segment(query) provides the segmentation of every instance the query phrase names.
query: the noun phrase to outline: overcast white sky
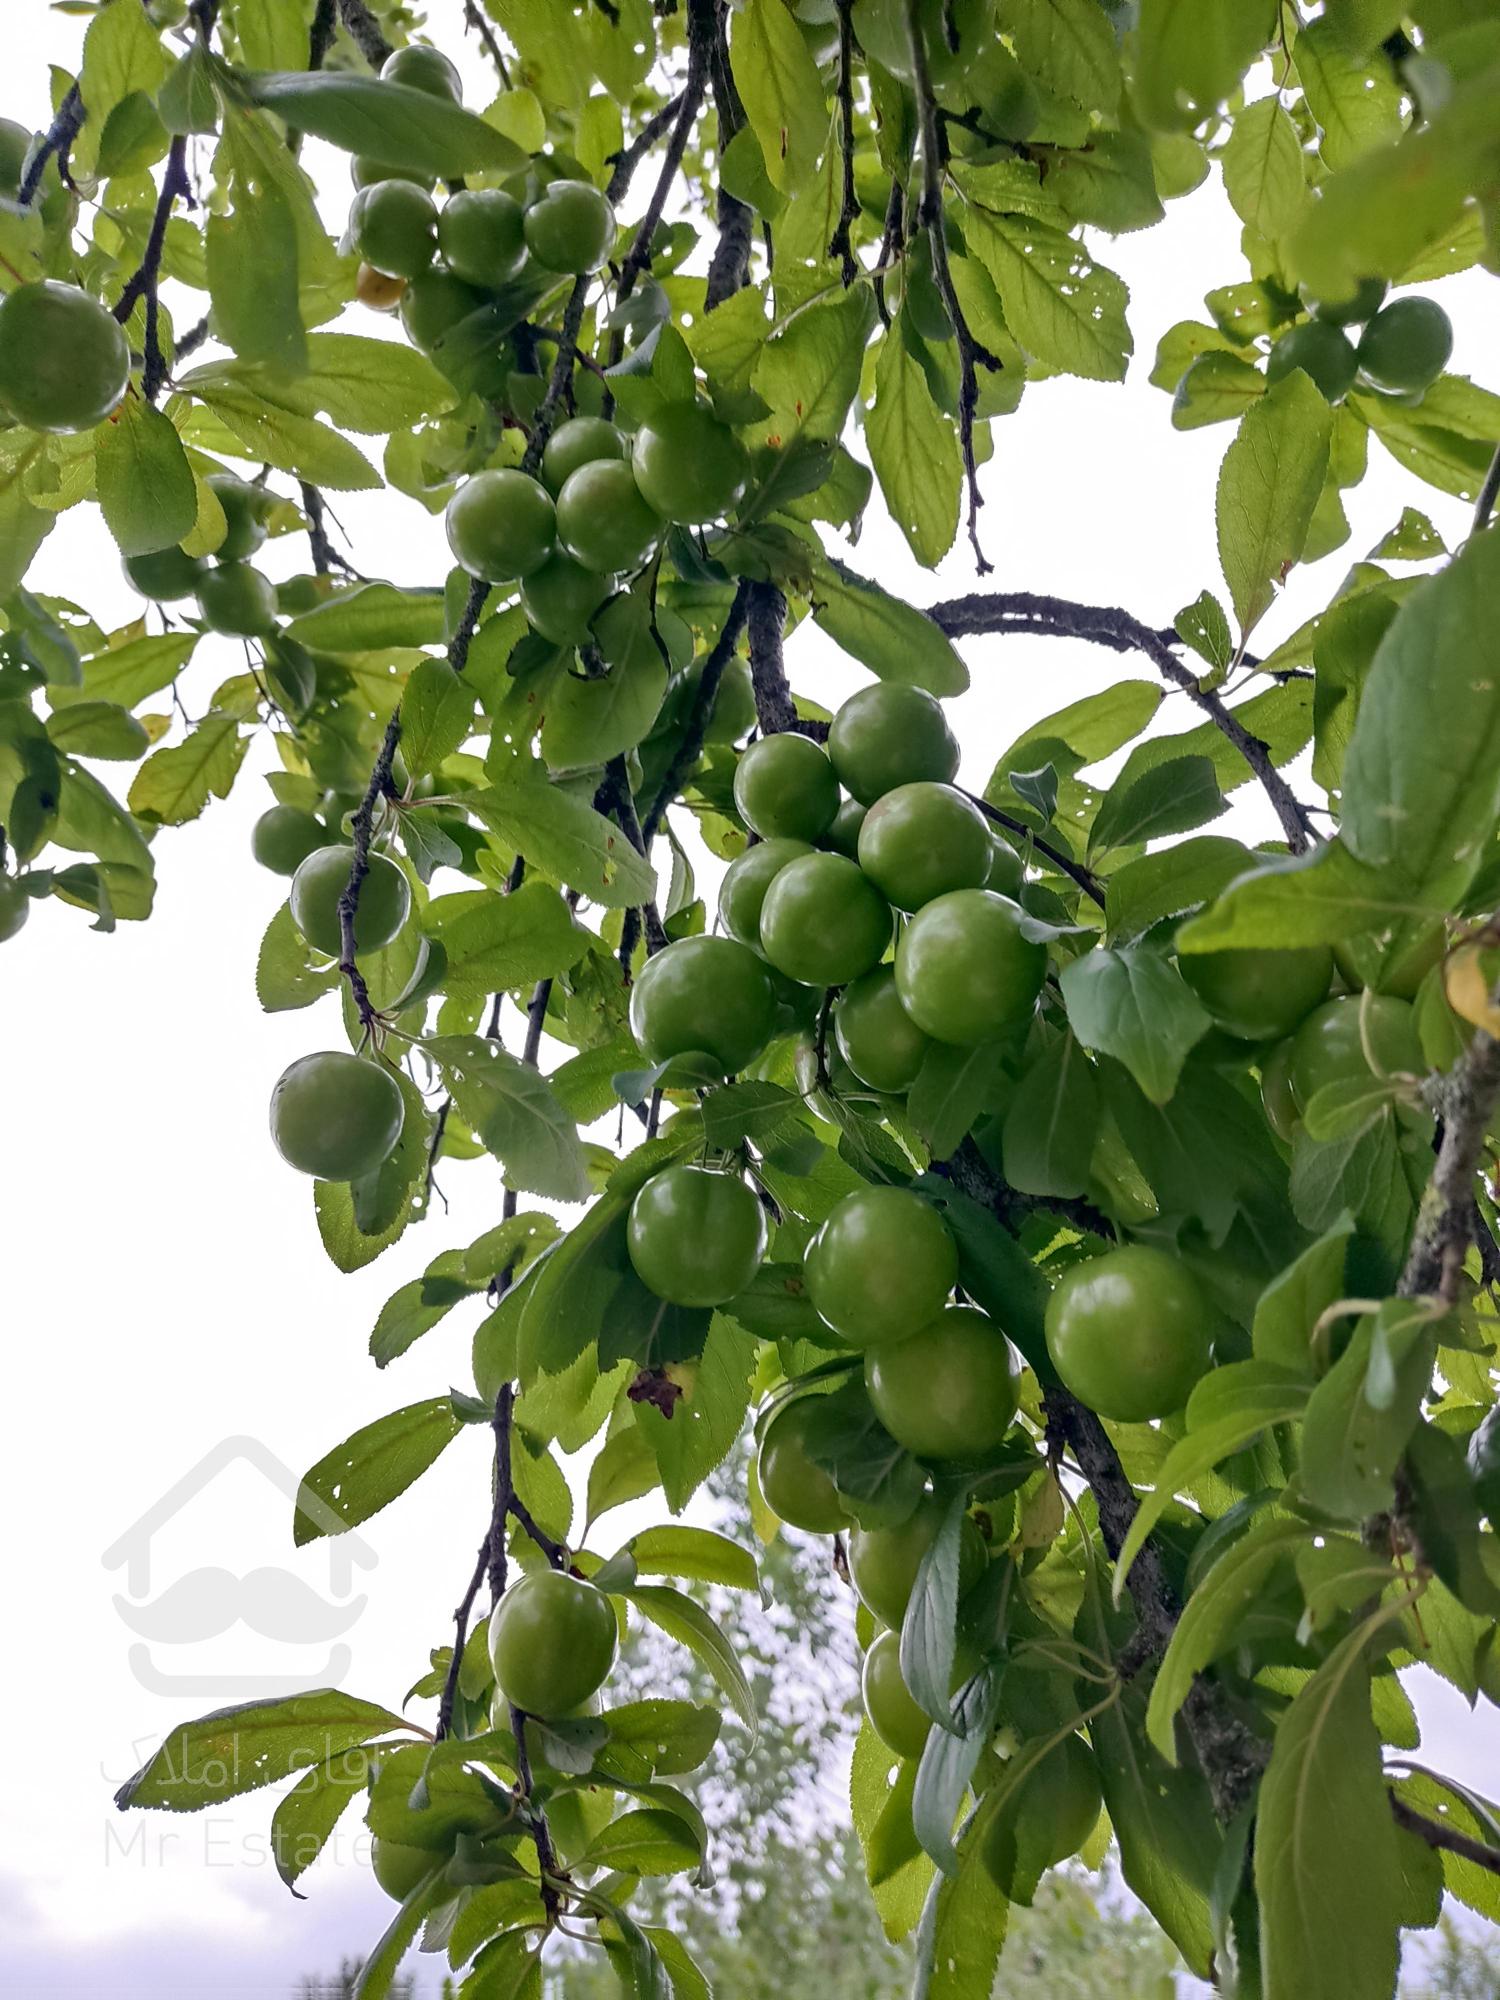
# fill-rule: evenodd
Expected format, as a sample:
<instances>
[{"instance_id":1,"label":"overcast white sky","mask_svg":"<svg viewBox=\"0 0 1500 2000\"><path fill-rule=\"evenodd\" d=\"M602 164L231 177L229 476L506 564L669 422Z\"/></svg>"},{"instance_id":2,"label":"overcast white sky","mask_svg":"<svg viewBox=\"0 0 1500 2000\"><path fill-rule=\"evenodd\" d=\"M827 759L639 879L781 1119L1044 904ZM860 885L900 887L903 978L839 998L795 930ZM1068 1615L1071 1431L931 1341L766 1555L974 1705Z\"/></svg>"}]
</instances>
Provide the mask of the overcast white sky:
<instances>
[{"instance_id":1,"label":"overcast white sky","mask_svg":"<svg viewBox=\"0 0 1500 2000\"><path fill-rule=\"evenodd\" d=\"M363 1273L344 1278L322 1256L307 1183L277 1160L265 1129L269 1088L289 1059L339 1039L331 1001L311 1012L263 1016L252 988L256 946L283 892L248 855L249 826L269 801L254 754L230 800L156 843L160 888L152 921L95 936L81 913L44 903L5 956L0 1010L10 1051L0 1189L10 1230L4 1308L10 1438L0 1463L13 1633L4 1655L8 1809L0 1826L0 1978L12 1993L164 2000L205 1991L273 1996L372 1942L388 1912L348 1831L292 1903L263 1853L273 1794L255 1794L212 1819L116 1815L108 1796L175 1722L242 1693L147 1686L142 1676L290 1675L316 1686L335 1647L349 1647L348 1688L395 1705L443 1638L482 1526L487 1476L483 1436L462 1436L417 1489L364 1532L374 1567L331 1578L326 1547L293 1554L288 1503L247 1460L233 1463L151 1540L149 1581L132 1590L101 1555L227 1439L249 1436L296 1475L364 1421L467 1380L472 1313L460 1310L381 1377L364 1354L382 1300L441 1248L465 1243L498 1218L499 1182L484 1162L443 1176L452 1205ZM1204 289L1239 276L1236 226L1215 179L1155 230L1100 248L1131 284L1137 356L1125 389L1060 381L1037 386L997 429L982 521L997 584L1126 606L1154 624L1220 581L1212 499L1228 428L1174 435L1166 397L1145 381L1160 332L1201 310ZM1143 665L1044 639L965 643L975 685L952 709L969 783L982 786L995 752L1036 718ZM155 1599L190 1570L291 1572L346 1626L298 1649L259 1638L242 1624L193 1644L145 1644L121 1619L116 1594ZM1348 499L1352 542L1302 578L1265 622L1266 641L1290 631L1412 502L1455 540L1467 510L1401 474L1375 446L1369 478ZM430 585L447 567L440 525L398 495L336 499L363 570ZM31 586L80 598L108 627L137 614L96 511L77 509L42 551ZM74 65L84 24L29 0L8 10L6 115L44 123L48 60ZM1500 1735L1427 1676L1428 1753L1493 1792L1500 1784ZM852 560L919 604L973 585L962 543L935 579L921 572L876 504ZM862 677L812 628L794 639L789 662L798 685L831 704ZM1458 329L1454 367L1478 372L1486 361L1484 280L1470 273L1440 288ZM482 66L464 51L459 0L433 0L430 31L465 67L476 100L489 94ZM209 641L191 670L189 706L239 664L233 642ZM309 153L341 223L344 164ZM1255 838L1274 830L1245 792L1234 829ZM266 553L276 575L306 566L301 540ZM1191 726L1180 697L1163 704L1164 727Z\"/></svg>"}]
</instances>

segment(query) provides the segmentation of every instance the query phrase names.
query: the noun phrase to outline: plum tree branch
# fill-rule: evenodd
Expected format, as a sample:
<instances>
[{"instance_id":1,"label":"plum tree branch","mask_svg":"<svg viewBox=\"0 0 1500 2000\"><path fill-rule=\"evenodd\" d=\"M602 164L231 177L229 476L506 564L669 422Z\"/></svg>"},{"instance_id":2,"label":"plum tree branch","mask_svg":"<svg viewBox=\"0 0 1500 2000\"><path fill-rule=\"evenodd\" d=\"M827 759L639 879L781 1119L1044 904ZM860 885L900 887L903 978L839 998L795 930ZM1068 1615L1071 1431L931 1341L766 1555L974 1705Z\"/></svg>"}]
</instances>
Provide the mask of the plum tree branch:
<instances>
[{"instance_id":1,"label":"plum tree branch","mask_svg":"<svg viewBox=\"0 0 1500 2000\"><path fill-rule=\"evenodd\" d=\"M1500 447L1497 447L1477 497L1472 521L1471 532L1477 533L1488 525L1500 496Z\"/></svg>"},{"instance_id":2,"label":"plum tree branch","mask_svg":"<svg viewBox=\"0 0 1500 2000\"><path fill-rule=\"evenodd\" d=\"M372 67L378 71L393 53L393 48L365 0L338 0L338 11L344 27Z\"/></svg>"},{"instance_id":3,"label":"plum tree branch","mask_svg":"<svg viewBox=\"0 0 1500 2000\"><path fill-rule=\"evenodd\" d=\"M643 839L648 848L660 829L672 799L677 796L700 758L725 671L733 658L746 623L751 583L741 578L718 638L704 661L693 703L678 746L641 826Z\"/></svg>"},{"instance_id":4,"label":"plum tree branch","mask_svg":"<svg viewBox=\"0 0 1500 2000\"><path fill-rule=\"evenodd\" d=\"M841 180L841 200L839 217L828 245L828 255L840 259L842 282L846 288L855 281L859 268L852 245L851 228L861 213L854 173L855 147L854 113L852 0L835 0L839 34L838 65L836 91L838 107Z\"/></svg>"},{"instance_id":5,"label":"plum tree branch","mask_svg":"<svg viewBox=\"0 0 1500 2000\"><path fill-rule=\"evenodd\" d=\"M1008 633L1078 638L1119 652L1138 651L1148 658L1161 676L1188 697L1237 751L1261 785L1278 818L1291 853L1307 853L1318 837L1307 808L1298 801L1274 763L1266 743L1251 733L1215 691L1202 688L1197 675L1176 656L1163 636L1119 608L1085 605L1043 594L1019 593L974 593L929 606L927 614L950 637Z\"/></svg>"},{"instance_id":6,"label":"plum tree branch","mask_svg":"<svg viewBox=\"0 0 1500 2000\"><path fill-rule=\"evenodd\" d=\"M168 369L160 344L159 280L171 212L178 197L191 201L192 189L187 169L187 138L179 134L171 140L161 186L140 265L126 282L112 314L122 326L128 321L138 301L145 300L144 364L141 390L148 402L154 402L167 378Z\"/></svg>"},{"instance_id":7,"label":"plum tree branch","mask_svg":"<svg viewBox=\"0 0 1500 2000\"><path fill-rule=\"evenodd\" d=\"M1496 1875L1500 1875L1500 1850L1476 1839L1455 1828L1430 1819L1414 1810L1405 1800L1393 1792L1388 1795L1392 1814L1396 1824L1414 1835L1434 1851L1450 1853Z\"/></svg>"},{"instance_id":8,"label":"plum tree branch","mask_svg":"<svg viewBox=\"0 0 1500 2000\"><path fill-rule=\"evenodd\" d=\"M511 78L504 54L494 33L476 0L464 0L464 11L463 15L465 27L477 35L496 68L502 86L508 90L511 86Z\"/></svg>"},{"instance_id":9,"label":"plum tree branch","mask_svg":"<svg viewBox=\"0 0 1500 2000\"><path fill-rule=\"evenodd\" d=\"M49 159L56 158L60 177L65 185L71 186L68 169L71 147L88 115L76 80L64 96L53 119L26 168L17 192L17 202L22 208L30 206L35 197Z\"/></svg>"},{"instance_id":10,"label":"plum tree branch","mask_svg":"<svg viewBox=\"0 0 1500 2000\"><path fill-rule=\"evenodd\" d=\"M340 933L339 971L347 982L364 1035L373 1036L378 1020L363 972L357 964L355 926L361 890L368 875L375 814L382 801L397 796L391 769L401 733L399 705L390 718L364 795L351 820L352 855L349 876L337 902Z\"/></svg>"},{"instance_id":11,"label":"plum tree branch","mask_svg":"<svg viewBox=\"0 0 1500 2000\"><path fill-rule=\"evenodd\" d=\"M451 1733L460 1673L474 1604L488 1573L491 1539L487 1533L479 1548L476 1565L464 1595L454 1613L455 1636L452 1653L440 1698L434 1740L441 1741Z\"/></svg>"},{"instance_id":12,"label":"plum tree branch","mask_svg":"<svg viewBox=\"0 0 1500 2000\"><path fill-rule=\"evenodd\" d=\"M1437 1296L1449 1308L1456 1303L1463 1261L1480 1219L1474 1197L1474 1182L1485 1148L1488 1130L1500 1105L1500 1040L1477 1028L1470 1044L1440 1088L1442 1131L1435 1163L1397 1290L1401 1297Z\"/></svg>"},{"instance_id":13,"label":"plum tree branch","mask_svg":"<svg viewBox=\"0 0 1500 2000\"><path fill-rule=\"evenodd\" d=\"M1105 891L1100 879L1085 865L1076 861L1035 831L1022 820L994 806L981 795L966 791L965 795L992 822L1029 839L1033 847L1079 887L1101 910L1106 904Z\"/></svg>"},{"instance_id":14,"label":"plum tree branch","mask_svg":"<svg viewBox=\"0 0 1500 2000\"><path fill-rule=\"evenodd\" d=\"M719 235L709 266L704 309L710 311L741 289L748 281L754 222L753 210L724 186L721 178L715 194L715 214ZM743 106L733 75L726 35L726 10L723 0L709 0L713 15L709 62L712 92L717 120L717 146L719 161L745 122Z\"/></svg>"},{"instance_id":15,"label":"plum tree branch","mask_svg":"<svg viewBox=\"0 0 1500 2000\"><path fill-rule=\"evenodd\" d=\"M629 299L640 276L650 265L653 241L704 99L709 79L709 45L702 22L703 0L692 0L689 16L689 56L684 88L678 99L668 147L651 198L620 268L614 299L617 307ZM623 330L617 329L611 339L610 362L617 361L623 349Z\"/></svg>"},{"instance_id":16,"label":"plum tree branch","mask_svg":"<svg viewBox=\"0 0 1500 2000\"><path fill-rule=\"evenodd\" d=\"M770 582L750 581L747 593L747 619L751 675L759 726L764 734L798 730L800 724L785 673L783 643L787 606L782 592Z\"/></svg>"},{"instance_id":17,"label":"plum tree branch","mask_svg":"<svg viewBox=\"0 0 1500 2000\"><path fill-rule=\"evenodd\" d=\"M967 493L967 531L978 571L982 576L993 569L983 553L978 531L978 513L984 501L979 487L974 431L978 407L978 367L995 372L1003 367L998 357L976 338L969 326L955 289L950 266L943 203L944 148L930 76L919 0L906 0L906 17L921 135L922 185L917 215L930 245L933 279L954 330L960 363L959 427Z\"/></svg>"}]
</instances>

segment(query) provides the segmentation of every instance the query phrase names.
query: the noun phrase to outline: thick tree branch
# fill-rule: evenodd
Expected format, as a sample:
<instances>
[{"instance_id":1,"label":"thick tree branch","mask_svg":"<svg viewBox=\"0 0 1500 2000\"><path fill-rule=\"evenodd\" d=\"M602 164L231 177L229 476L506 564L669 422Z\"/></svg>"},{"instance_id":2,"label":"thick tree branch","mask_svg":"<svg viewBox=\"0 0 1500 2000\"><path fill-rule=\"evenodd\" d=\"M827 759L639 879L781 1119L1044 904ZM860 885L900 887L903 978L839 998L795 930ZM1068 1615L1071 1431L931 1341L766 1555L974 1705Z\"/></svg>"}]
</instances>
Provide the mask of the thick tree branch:
<instances>
[{"instance_id":1,"label":"thick tree branch","mask_svg":"<svg viewBox=\"0 0 1500 2000\"><path fill-rule=\"evenodd\" d=\"M1149 659L1160 675L1198 707L1237 751L1261 785L1275 812L1290 850L1296 854L1307 852L1318 838L1307 809L1296 798L1272 760L1267 744L1250 733L1216 693L1200 686L1198 676L1173 653L1162 635L1118 608L1091 606L1036 593L973 593L928 607L928 614L949 637L983 634L1022 634L1075 637L1119 652L1139 651Z\"/></svg>"},{"instance_id":2,"label":"thick tree branch","mask_svg":"<svg viewBox=\"0 0 1500 2000\"><path fill-rule=\"evenodd\" d=\"M711 310L744 287L748 280L750 256L753 242L754 216L751 207L726 190L721 181L716 190L715 212L719 235L709 266L704 309ZM710 65L711 85L717 120L717 150L720 164L730 143L745 123L743 107L733 76L726 37L726 10L722 0L708 0L713 13Z\"/></svg>"},{"instance_id":3,"label":"thick tree branch","mask_svg":"<svg viewBox=\"0 0 1500 2000\"><path fill-rule=\"evenodd\" d=\"M344 26L372 68L378 71L393 53L392 45L386 37L377 19L364 0L338 0L338 11Z\"/></svg>"},{"instance_id":4,"label":"thick tree branch","mask_svg":"<svg viewBox=\"0 0 1500 2000\"><path fill-rule=\"evenodd\" d=\"M787 608L783 594L772 583L751 581L747 593L747 616L750 664L757 715L763 734L798 730L799 722L785 673L783 639Z\"/></svg>"},{"instance_id":5,"label":"thick tree branch","mask_svg":"<svg viewBox=\"0 0 1500 2000\"><path fill-rule=\"evenodd\" d=\"M648 847L660 829L672 799L676 797L700 758L725 671L733 658L746 623L750 582L741 578L720 634L705 660L691 709L680 741L641 827L643 839Z\"/></svg>"},{"instance_id":6,"label":"thick tree branch","mask_svg":"<svg viewBox=\"0 0 1500 2000\"><path fill-rule=\"evenodd\" d=\"M625 837L643 858L647 858L647 843L640 824L624 754L612 758L606 766L604 779L597 790L594 802L596 810L615 819ZM644 924L648 956L666 947L668 941L656 903L652 899L638 909L629 910L623 923L619 957L627 982L641 923Z\"/></svg>"}]
</instances>

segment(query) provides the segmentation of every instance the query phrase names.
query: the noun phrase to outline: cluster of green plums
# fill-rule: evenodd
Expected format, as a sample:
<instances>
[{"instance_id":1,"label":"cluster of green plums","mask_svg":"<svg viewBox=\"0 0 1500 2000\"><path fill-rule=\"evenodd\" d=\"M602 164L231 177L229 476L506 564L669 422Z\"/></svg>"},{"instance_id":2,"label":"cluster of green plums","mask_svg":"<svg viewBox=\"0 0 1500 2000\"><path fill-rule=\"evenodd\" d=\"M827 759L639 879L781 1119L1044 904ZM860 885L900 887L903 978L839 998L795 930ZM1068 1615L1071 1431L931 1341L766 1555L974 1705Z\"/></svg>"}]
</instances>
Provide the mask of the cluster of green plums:
<instances>
[{"instance_id":1,"label":"cluster of green plums","mask_svg":"<svg viewBox=\"0 0 1500 2000\"><path fill-rule=\"evenodd\" d=\"M249 559L267 539L267 520L277 500L267 489L226 472L210 473L204 482L218 500L225 522L225 535L210 560L194 556L178 546L124 559L126 578L140 594L157 603L195 599L199 619L207 630L234 637L263 639L277 629L280 606L277 588Z\"/></svg>"},{"instance_id":2,"label":"cluster of green plums","mask_svg":"<svg viewBox=\"0 0 1500 2000\"><path fill-rule=\"evenodd\" d=\"M1271 348L1265 373L1270 384L1301 368L1331 405L1340 403L1358 380L1390 394L1417 399L1442 375L1454 346L1451 323L1442 306L1422 295L1409 295L1384 304L1387 286L1384 279L1364 280L1349 299L1307 301L1311 315L1280 335ZM1363 328L1356 341L1349 330Z\"/></svg>"}]
</instances>

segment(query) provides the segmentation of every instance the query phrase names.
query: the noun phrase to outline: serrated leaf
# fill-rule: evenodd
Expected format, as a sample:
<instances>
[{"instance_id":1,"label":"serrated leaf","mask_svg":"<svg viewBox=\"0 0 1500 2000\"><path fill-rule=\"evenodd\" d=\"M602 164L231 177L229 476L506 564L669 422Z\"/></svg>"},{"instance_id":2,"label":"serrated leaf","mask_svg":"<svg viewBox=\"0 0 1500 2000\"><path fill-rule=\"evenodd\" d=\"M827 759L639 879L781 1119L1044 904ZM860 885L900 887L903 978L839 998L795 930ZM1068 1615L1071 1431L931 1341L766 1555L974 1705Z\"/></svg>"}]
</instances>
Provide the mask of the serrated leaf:
<instances>
[{"instance_id":1,"label":"serrated leaf","mask_svg":"<svg viewBox=\"0 0 1500 2000\"><path fill-rule=\"evenodd\" d=\"M732 70L750 125L759 141L768 176L776 187L787 192L801 187L816 166L829 136L829 117L820 76L794 18L782 0L747 0L732 16L729 44Z\"/></svg>"},{"instance_id":2,"label":"serrated leaf","mask_svg":"<svg viewBox=\"0 0 1500 2000\"><path fill-rule=\"evenodd\" d=\"M1304 1413L1298 1484L1312 1504L1339 1519L1358 1521L1390 1504L1396 1466L1419 1417L1423 1395L1429 1386L1435 1347L1432 1313L1427 1301L1387 1300L1376 1315L1363 1315L1341 1356L1316 1387ZM1385 1371L1385 1382L1374 1386L1377 1364Z\"/></svg>"},{"instance_id":3,"label":"serrated leaf","mask_svg":"<svg viewBox=\"0 0 1500 2000\"><path fill-rule=\"evenodd\" d=\"M326 70L317 72L261 72L243 80L251 99L292 125L350 153L398 160L414 168L447 179L488 168L510 173L527 165L529 156L494 127L446 98L382 78Z\"/></svg>"},{"instance_id":4,"label":"serrated leaf","mask_svg":"<svg viewBox=\"0 0 1500 2000\"><path fill-rule=\"evenodd\" d=\"M434 771L467 740L473 725L475 698L473 689L443 660L423 660L411 671L403 690L401 708L401 752L409 773L415 777Z\"/></svg>"},{"instance_id":5,"label":"serrated leaf","mask_svg":"<svg viewBox=\"0 0 1500 2000\"><path fill-rule=\"evenodd\" d=\"M99 430L95 453L97 492L104 519L123 556L141 555L174 546L192 531L198 511L193 475L177 431L167 417L139 395L127 394L110 421Z\"/></svg>"},{"instance_id":6,"label":"serrated leaf","mask_svg":"<svg viewBox=\"0 0 1500 2000\"><path fill-rule=\"evenodd\" d=\"M365 1787L368 1776L363 1761L346 1753L330 1763L313 1766L279 1801L271 1821L271 1850L279 1877L296 1895L295 1882L321 1853L344 1810Z\"/></svg>"},{"instance_id":7,"label":"serrated leaf","mask_svg":"<svg viewBox=\"0 0 1500 2000\"><path fill-rule=\"evenodd\" d=\"M1244 639L1275 600L1275 587L1301 555L1327 470L1332 423L1331 412L1322 395L1301 370L1295 370L1272 387L1246 414L1220 468L1216 504L1220 558Z\"/></svg>"},{"instance_id":8,"label":"serrated leaf","mask_svg":"<svg viewBox=\"0 0 1500 2000\"><path fill-rule=\"evenodd\" d=\"M313 649L338 653L355 653L439 644L444 635L444 609L442 597L434 591L404 591L390 584L376 582L341 591L290 621L284 630L287 637Z\"/></svg>"},{"instance_id":9,"label":"serrated leaf","mask_svg":"<svg viewBox=\"0 0 1500 2000\"><path fill-rule=\"evenodd\" d=\"M560 894L542 882L527 882L508 896L491 890L464 891L434 899L423 915L423 928L443 945L448 957L447 989L452 993L476 994L515 989L558 974L576 963L588 947L588 936L576 926Z\"/></svg>"},{"instance_id":10,"label":"serrated leaf","mask_svg":"<svg viewBox=\"0 0 1500 2000\"><path fill-rule=\"evenodd\" d=\"M602 907L637 907L655 897L655 872L616 825L578 799L538 778L515 778L467 796L466 806L534 865Z\"/></svg>"},{"instance_id":11,"label":"serrated leaf","mask_svg":"<svg viewBox=\"0 0 1500 2000\"><path fill-rule=\"evenodd\" d=\"M1140 844L1175 833L1185 832L1221 816L1229 808L1220 790L1213 763L1206 757L1181 757L1153 767L1128 784L1115 786L1107 793L1094 820L1089 839L1090 854L1102 854L1114 848Z\"/></svg>"},{"instance_id":12,"label":"serrated leaf","mask_svg":"<svg viewBox=\"0 0 1500 2000\"><path fill-rule=\"evenodd\" d=\"M129 809L138 817L159 825L180 825L199 816L211 797L227 797L249 742L232 715L212 712L191 730L183 742L155 750L134 777L128 796Z\"/></svg>"},{"instance_id":13,"label":"serrated leaf","mask_svg":"<svg viewBox=\"0 0 1500 2000\"><path fill-rule=\"evenodd\" d=\"M1278 96L1269 96L1245 106L1236 117L1222 156L1225 190L1240 220L1272 243L1279 241L1297 222L1307 197L1302 149L1295 129Z\"/></svg>"},{"instance_id":14,"label":"serrated leaf","mask_svg":"<svg viewBox=\"0 0 1500 2000\"><path fill-rule=\"evenodd\" d=\"M1136 94L1149 126L1168 133L1193 127L1232 95L1244 71L1274 33L1275 0L1217 0L1211 6L1199 6L1195 0L1141 0L1136 35Z\"/></svg>"},{"instance_id":15,"label":"serrated leaf","mask_svg":"<svg viewBox=\"0 0 1500 2000\"><path fill-rule=\"evenodd\" d=\"M889 511L919 563L934 568L951 546L957 531L963 464L953 420L935 404L923 368L908 351L898 331L891 332L882 344L875 370L875 400L865 416L865 432L872 463Z\"/></svg>"},{"instance_id":16,"label":"serrated leaf","mask_svg":"<svg viewBox=\"0 0 1500 2000\"><path fill-rule=\"evenodd\" d=\"M814 620L835 642L880 678L915 685L941 697L963 694L970 684L967 667L945 634L930 618L831 557L817 565L813 606Z\"/></svg>"},{"instance_id":17,"label":"serrated leaf","mask_svg":"<svg viewBox=\"0 0 1500 2000\"><path fill-rule=\"evenodd\" d=\"M691 1598L667 1585L637 1585L620 1593L665 1634L686 1646L707 1669L754 1736L758 1725L752 1691L731 1645L709 1613Z\"/></svg>"},{"instance_id":18,"label":"serrated leaf","mask_svg":"<svg viewBox=\"0 0 1500 2000\"><path fill-rule=\"evenodd\" d=\"M457 1035L432 1038L422 1045L429 1058L440 1066L451 1097L476 1136L503 1164L509 1186L567 1201L583 1200L588 1189L585 1159L576 1129L544 1077L491 1040L479 1036Z\"/></svg>"},{"instance_id":19,"label":"serrated leaf","mask_svg":"<svg viewBox=\"0 0 1500 2000\"><path fill-rule=\"evenodd\" d=\"M1138 947L1099 947L1065 966L1059 980L1072 1029L1084 1047L1116 1058L1129 1070L1148 1098L1160 1105L1171 1099L1188 1052L1209 1031L1210 1017L1174 965L1158 953Z\"/></svg>"},{"instance_id":20,"label":"serrated leaf","mask_svg":"<svg viewBox=\"0 0 1500 2000\"><path fill-rule=\"evenodd\" d=\"M1044 223L971 205L965 210L964 227L970 251L985 265L1000 295L1010 333L1027 353L1061 372L1093 380L1122 381L1133 344L1124 314L1129 293L1116 273L1094 262L1079 241Z\"/></svg>"},{"instance_id":21,"label":"serrated leaf","mask_svg":"<svg viewBox=\"0 0 1500 2000\"><path fill-rule=\"evenodd\" d=\"M411 1726L390 1711L337 1690L325 1689L278 1699L248 1702L216 1711L174 1728L152 1758L117 1791L115 1803L123 1809L152 1807L178 1811L199 1810L334 1758L341 1752Z\"/></svg>"},{"instance_id":22,"label":"serrated leaf","mask_svg":"<svg viewBox=\"0 0 1500 2000\"><path fill-rule=\"evenodd\" d=\"M299 1547L322 1536L343 1532L371 1518L408 1488L432 1464L463 1427L446 1396L397 1410L358 1430L314 1465L303 1477L299 1487L293 1531L294 1544Z\"/></svg>"},{"instance_id":23,"label":"serrated leaf","mask_svg":"<svg viewBox=\"0 0 1500 2000\"><path fill-rule=\"evenodd\" d=\"M1072 1033L1056 1038L1024 1072L1007 1111L1002 1130L1002 1153L1005 1182L1020 1191L1039 1196L1076 1197L1085 1191L1100 1124L1102 1108L1097 1077Z\"/></svg>"}]
</instances>

